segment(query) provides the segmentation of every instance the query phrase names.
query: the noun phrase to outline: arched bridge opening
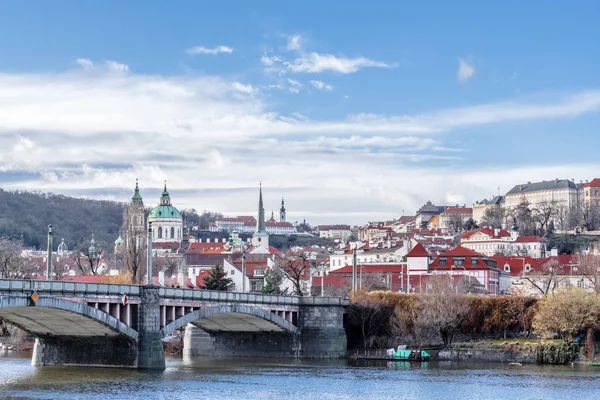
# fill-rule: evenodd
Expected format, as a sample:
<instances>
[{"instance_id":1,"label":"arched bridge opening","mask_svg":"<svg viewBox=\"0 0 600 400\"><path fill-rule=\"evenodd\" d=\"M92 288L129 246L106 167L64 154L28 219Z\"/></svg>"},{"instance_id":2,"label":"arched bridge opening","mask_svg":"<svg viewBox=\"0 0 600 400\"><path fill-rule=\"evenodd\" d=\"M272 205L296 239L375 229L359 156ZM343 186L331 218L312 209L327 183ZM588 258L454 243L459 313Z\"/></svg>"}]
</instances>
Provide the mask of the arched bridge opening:
<instances>
[{"instance_id":1,"label":"arched bridge opening","mask_svg":"<svg viewBox=\"0 0 600 400\"><path fill-rule=\"evenodd\" d=\"M232 332L269 332L287 334L295 334L299 331L296 326L278 314L267 309L252 306L237 304L228 304L201 308L190 312L176 319L161 329L162 336L165 337L180 328L184 327L188 324L192 324L209 333Z\"/></svg>"}]
</instances>

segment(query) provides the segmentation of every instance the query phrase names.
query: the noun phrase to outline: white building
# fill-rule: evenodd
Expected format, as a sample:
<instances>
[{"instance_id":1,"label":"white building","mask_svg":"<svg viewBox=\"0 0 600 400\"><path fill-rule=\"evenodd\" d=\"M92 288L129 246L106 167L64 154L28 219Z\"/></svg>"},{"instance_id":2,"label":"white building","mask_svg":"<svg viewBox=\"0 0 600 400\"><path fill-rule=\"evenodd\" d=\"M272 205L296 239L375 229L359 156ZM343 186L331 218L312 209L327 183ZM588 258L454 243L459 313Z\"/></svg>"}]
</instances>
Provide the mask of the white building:
<instances>
[{"instance_id":1,"label":"white building","mask_svg":"<svg viewBox=\"0 0 600 400\"><path fill-rule=\"evenodd\" d=\"M572 210L579 210L583 201L583 190L579 190L578 186L575 182L565 179L554 179L556 180L537 182L517 185L505 195L505 203L504 205L507 210L513 209L523 202L527 202L531 208L535 208L536 205L554 202L559 205L563 205Z\"/></svg>"},{"instance_id":2,"label":"white building","mask_svg":"<svg viewBox=\"0 0 600 400\"><path fill-rule=\"evenodd\" d=\"M494 229L487 227L466 232L461 238L461 246L487 256L490 257L498 255L511 256L528 256L536 258L542 258L545 254L545 247L542 239L538 236L520 236L514 227L510 232L503 229Z\"/></svg>"},{"instance_id":3,"label":"white building","mask_svg":"<svg viewBox=\"0 0 600 400\"><path fill-rule=\"evenodd\" d=\"M152 210L148 216L148 223L152 223L153 239L153 243L181 243L183 236L183 219L180 213L176 208L172 206L169 194L167 190L166 181L163 192L161 195L159 205Z\"/></svg>"},{"instance_id":4,"label":"white building","mask_svg":"<svg viewBox=\"0 0 600 400\"><path fill-rule=\"evenodd\" d=\"M336 240L347 241L352 235L352 231L350 225L319 225L318 228L320 238L332 239Z\"/></svg>"}]
</instances>

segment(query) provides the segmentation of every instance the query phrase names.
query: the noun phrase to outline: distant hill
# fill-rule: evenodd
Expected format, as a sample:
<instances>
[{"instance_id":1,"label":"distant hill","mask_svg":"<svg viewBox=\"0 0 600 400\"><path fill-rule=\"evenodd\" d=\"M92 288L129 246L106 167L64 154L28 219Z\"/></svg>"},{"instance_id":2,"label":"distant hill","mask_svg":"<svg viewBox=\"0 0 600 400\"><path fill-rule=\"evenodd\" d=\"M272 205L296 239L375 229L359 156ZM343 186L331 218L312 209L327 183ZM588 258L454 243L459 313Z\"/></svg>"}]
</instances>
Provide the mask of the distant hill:
<instances>
[{"instance_id":1,"label":"distant hill","mask_svg":"<svg viewBox=\"0 0 600 400\"><path fill-rule=\"evenodd\" d=\"M69 197L60 195L21 191L9 192L0 189L0 236L23 240L25 246L45 249L47 245L47 224L53 224L54 246L55 250L63 237L69 249L73 249L76 245L89 243L93 231L97 245L101 248L111 252L121 226L125 204L111 201L102 201Z\"/></svg>"}]
</instances>

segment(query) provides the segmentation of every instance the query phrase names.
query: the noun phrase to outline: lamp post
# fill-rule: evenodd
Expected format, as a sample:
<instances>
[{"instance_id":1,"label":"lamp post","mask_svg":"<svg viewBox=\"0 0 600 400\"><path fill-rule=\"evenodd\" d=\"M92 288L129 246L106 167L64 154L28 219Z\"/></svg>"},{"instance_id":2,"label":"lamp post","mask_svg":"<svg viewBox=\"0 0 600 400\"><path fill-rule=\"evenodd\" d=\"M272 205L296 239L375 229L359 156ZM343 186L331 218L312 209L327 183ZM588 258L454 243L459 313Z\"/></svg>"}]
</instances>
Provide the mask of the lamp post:
<instances>
[{"instance_id":1,"label":"lamp post","mask_svg":"<svg viewBox=\"0 0 600 400\"><path fill-rule=\"evenodd\" d=\"M242 245L242 292L246 292L246 247L243 242Z\"/></svg>"},{"instance_id":2,"label":"lamp post","mask_svg":"<svg viewBox=\"0 0 600 400\"><path fill-rule=\"evenodd\" d=\"M153 254L152 251L152 223L148 221L148 226L147 247L148 247L147 252L147 282L146 282L148 286L151 286L153 282L152 281L153 274L152 265L153 260L152 259Z\"/></svg>"},{"instance_id":3,"label":"lamp post","mask_svg":"<svg viewBox=\"0 0 600 400\"><path fill-rule=\"evenodd\" d=\"M52 225L48 225L48 237L47 258L47 280L50 281L52 280L52 241L53 237L52 232Z\"/></svg>"},{"instance_id":4,"label":"lamp post","mask_svg":"<svg viewBox=\"0 0 600 400\"><path fill-rule=\"evenodd\" d=\"M353 252L353 256L352 281L352 289L353 297L356 291L357 277L357 262L356 247Z\"/></svg>"}]
</instances>

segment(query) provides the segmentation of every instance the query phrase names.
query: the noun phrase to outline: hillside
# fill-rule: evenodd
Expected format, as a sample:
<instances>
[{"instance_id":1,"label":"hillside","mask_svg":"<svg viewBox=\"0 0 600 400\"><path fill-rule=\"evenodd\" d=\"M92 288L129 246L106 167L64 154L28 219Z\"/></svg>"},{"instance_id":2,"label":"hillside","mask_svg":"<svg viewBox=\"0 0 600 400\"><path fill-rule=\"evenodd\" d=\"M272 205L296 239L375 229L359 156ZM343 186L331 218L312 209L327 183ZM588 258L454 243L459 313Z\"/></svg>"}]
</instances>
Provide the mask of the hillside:
<instances>
[{"instance_id":1,"label":"hillside","mask_svg":"<svg viewBox=\"0 0 600 400\"><path fill-rule=\"evenodd\" d=\"M101 248L111 252L114 241L117 237L122 221L124 204L116 202L74 198L61 195L19 191L15 192L9 192L0 189L0 236L18 239L22 238L25 245L43 249L47 247L47 225L52 223L54 236L54 249L63 237L70 250L82 242L89 243L93 231L97 243Z\"/></svg>"}]
</instances>

